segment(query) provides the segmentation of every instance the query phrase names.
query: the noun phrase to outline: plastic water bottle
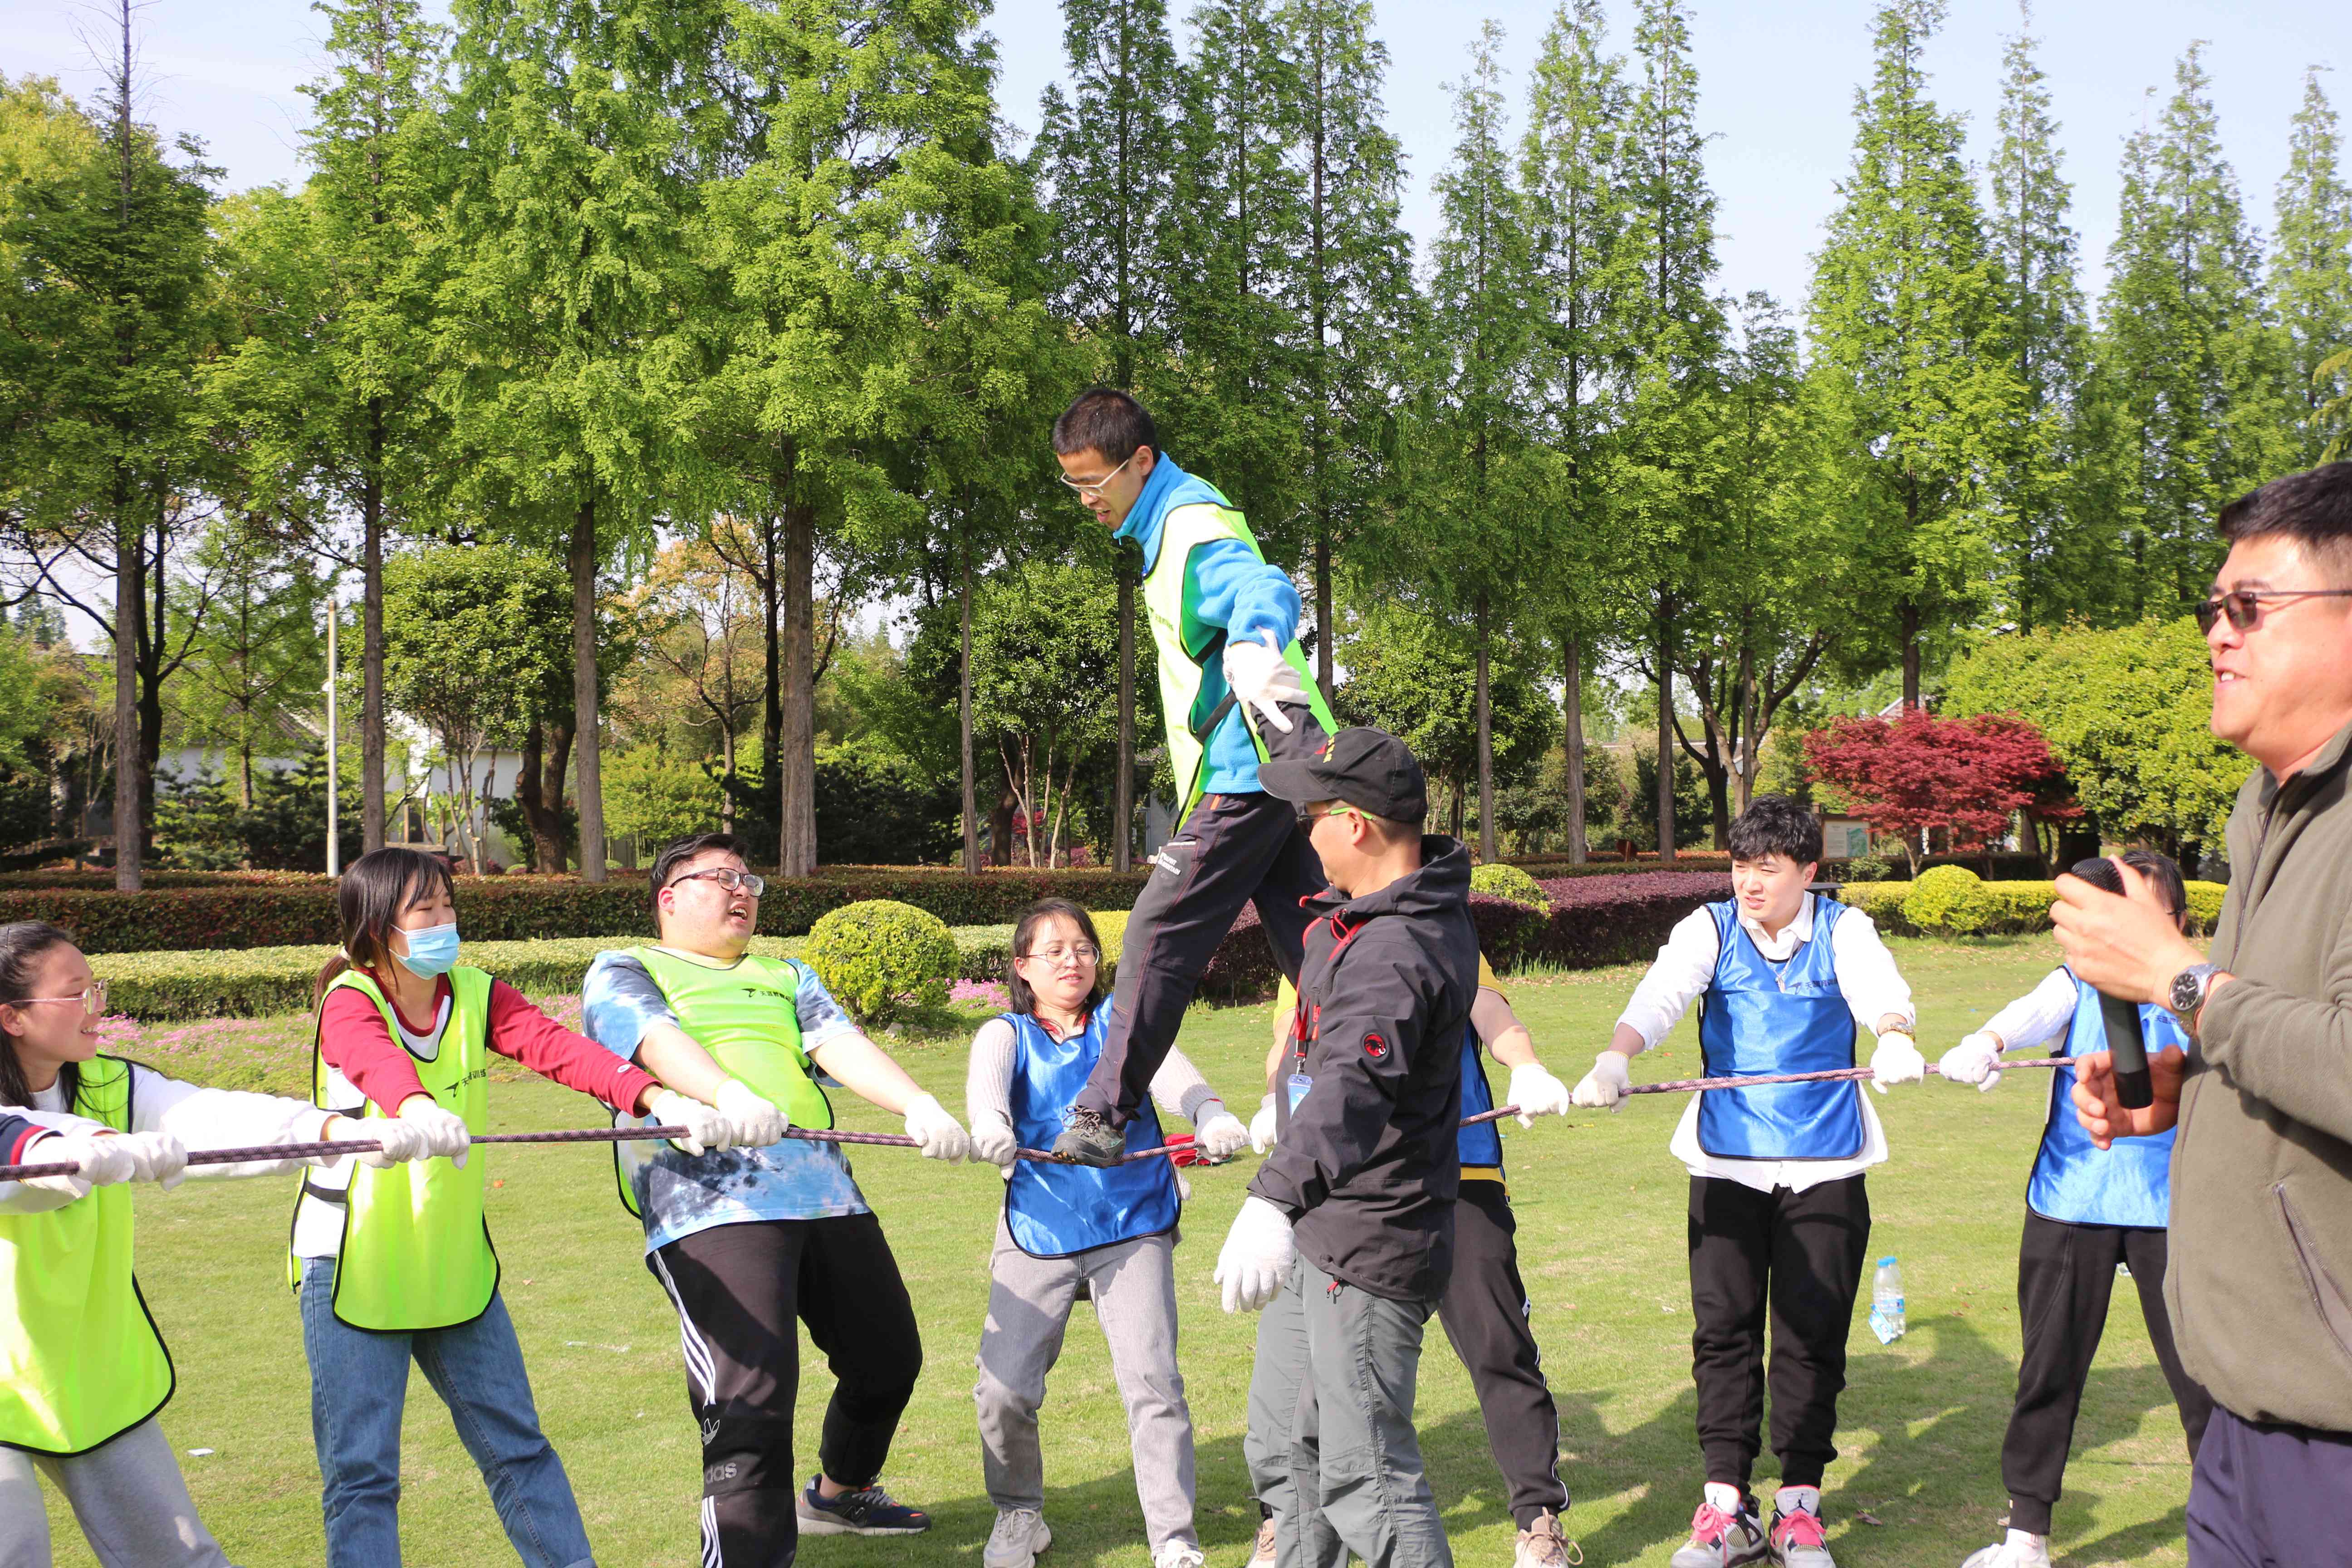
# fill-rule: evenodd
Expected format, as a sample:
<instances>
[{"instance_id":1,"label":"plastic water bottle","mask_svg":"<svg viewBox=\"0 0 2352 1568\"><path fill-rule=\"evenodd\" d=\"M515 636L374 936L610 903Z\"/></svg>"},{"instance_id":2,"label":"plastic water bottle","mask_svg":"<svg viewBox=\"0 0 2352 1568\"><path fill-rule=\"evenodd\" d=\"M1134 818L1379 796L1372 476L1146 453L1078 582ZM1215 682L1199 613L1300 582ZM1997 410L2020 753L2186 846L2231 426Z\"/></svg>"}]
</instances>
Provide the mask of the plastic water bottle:
<instances>
[{"instance_id":1,"label":"plastic water bottle","mask_svg":"<svg viewBox=\"0 0 2352 1568\"><path fill-rule=\"evenodd\" d=\"M1906 1333L1905 1294L1897 1259L1893 1254L1878 1259L1874 1280L1869 1324L1882 1344L1888 1344Z\"/></svg>"}]
</instances>

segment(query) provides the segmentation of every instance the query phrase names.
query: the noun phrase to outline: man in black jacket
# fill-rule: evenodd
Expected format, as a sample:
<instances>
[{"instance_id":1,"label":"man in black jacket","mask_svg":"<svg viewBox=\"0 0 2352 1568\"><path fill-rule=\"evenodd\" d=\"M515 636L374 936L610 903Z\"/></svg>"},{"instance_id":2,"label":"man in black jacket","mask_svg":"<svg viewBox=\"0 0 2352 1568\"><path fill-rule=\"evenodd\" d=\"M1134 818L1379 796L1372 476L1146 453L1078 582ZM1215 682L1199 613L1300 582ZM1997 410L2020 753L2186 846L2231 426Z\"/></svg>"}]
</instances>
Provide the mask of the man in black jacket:
<instances>
[{"instance_id":1,"label":"man in black jacket","mask_svg":"<svg viewBox=\"0 0 2352 1568\"><path fill-rule=\"evenodd\" d=\"M1420 834L1428 802L1423 771L1404 743L1377 730L1342 730L1319 755L1263 763L1263 788L1299 807L1333 890L1309 902L1318 918L1307 930L1292 1052L1276 1100L1277 1145L1254 1179L1215 1270L1227 1311L1265 1307L1259 1330L1245 1447L1256 1495L1272 1511L1279 1568L1343 1568L1350 1551L1370 1568L1450 1568L1452 1560L1412 1424L1423 1331L1451 1274L1461 1109L1460 1049L1477 987L1477 942L1468 911L1469 858L1458 842Z\"/></svg>"}]
</instances>

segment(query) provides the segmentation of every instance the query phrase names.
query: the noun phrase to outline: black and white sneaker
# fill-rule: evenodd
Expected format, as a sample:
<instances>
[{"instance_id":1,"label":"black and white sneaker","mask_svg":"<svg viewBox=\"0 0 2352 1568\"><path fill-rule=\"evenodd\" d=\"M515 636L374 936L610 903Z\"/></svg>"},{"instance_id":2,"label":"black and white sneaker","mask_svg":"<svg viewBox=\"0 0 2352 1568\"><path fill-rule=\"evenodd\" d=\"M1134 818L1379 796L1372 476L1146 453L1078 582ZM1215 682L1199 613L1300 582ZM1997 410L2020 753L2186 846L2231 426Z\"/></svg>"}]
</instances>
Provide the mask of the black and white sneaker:
<instances>
[{"instance_id":1,"label":"black and white sneaker","mask_svg":"<svg viewBox=\"0 0 2352 1568\"><path fill-rule=\"evenodd\" d=\"M818 1478L814 1477L799 1498L795 1508L800 1532L809 1535L895 1536L921 1533L929 1529L931 1521L924 1511L897 1502L879 1485L846 1491L829 1500L821 1495Z\"/></svg>"}]
</instances>

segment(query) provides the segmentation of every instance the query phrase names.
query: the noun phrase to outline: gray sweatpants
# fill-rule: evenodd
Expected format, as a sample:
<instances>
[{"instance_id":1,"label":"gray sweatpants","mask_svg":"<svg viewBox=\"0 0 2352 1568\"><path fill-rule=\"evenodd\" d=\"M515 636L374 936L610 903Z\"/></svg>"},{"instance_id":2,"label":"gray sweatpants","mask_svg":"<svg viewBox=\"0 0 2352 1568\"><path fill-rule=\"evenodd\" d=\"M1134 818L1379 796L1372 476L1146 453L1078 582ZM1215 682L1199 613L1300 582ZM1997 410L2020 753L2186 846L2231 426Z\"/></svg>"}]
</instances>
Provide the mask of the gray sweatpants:
<instances>
[{"instance_id":1,"label":"gray sweatpants","mask_svg":"<svg viewBox=\"0 0 2352 1568\"><path fill-rule=\"evenodd\" d=\"M1126 1407L1137 1488L1150 1545L1154 1552L1170 1540L1198 1546L1194 1524L1194 1436L1178 1363L1171 1234L1089 1250L1066 1258L1034 1258L1014 1246L1001 1216L992 1262L992 1287L977 1361L980 1374L975 1389L986 1489L998 1510L1042 1509L1044 1479L1038 1418L1048 1373L1057 1360L1080 1283L1087 1285L1108 1345L1115 1379Z\"/></svg>"},{"instance_id":2,"label":"gray sweatpants","mask_svg":"<svg viewBox=\"0 0 2352 1568\"><path fill-rule=\"evenodd\" d=\"M65 1495L91 1549L105 1568L230 1568L227 1558L199 1520L171 1446L151 1418L88 1454L61 1458L0 1447L0 1568L52 1568L52 1545L37 1469Z\"/></svg>"},{"instance_id":3,"label":"gray sweatpants","mask_svg":"<svg viewBox=\"0 0 2352 1568\"><path fill-rule=\"evenodd\" d=\"M1276 1527L1276 1568L1344 1568L1350 1551L1369 1568L1452 1568L1451 1552L1425 1472L1412 1421L1422 1337L1435 1303L1390 1300L1339 1282L1302 1258L1295 1275L1261 1316L1244 1449L1256 1497L1270 1510Z\"/></svg>"}]
</instances>

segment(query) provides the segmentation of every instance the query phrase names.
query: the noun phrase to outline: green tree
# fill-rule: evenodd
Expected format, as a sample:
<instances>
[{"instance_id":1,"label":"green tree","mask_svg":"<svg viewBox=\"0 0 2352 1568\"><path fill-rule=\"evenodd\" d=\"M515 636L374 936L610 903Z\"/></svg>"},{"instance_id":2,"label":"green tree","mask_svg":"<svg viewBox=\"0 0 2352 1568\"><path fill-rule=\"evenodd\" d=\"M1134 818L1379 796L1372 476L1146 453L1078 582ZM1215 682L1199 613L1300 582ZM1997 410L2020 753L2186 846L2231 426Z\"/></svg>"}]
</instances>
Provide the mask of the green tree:
<instances>
[{"instance_id":1,"label":"green tree","mask_svg":"<svg viewBox=\"0 0 2352 1568\"><path fill-rule=\"evenodd\" d=\"M434 547L395 557L385 569L385 677L389 701L428 729L439 742L458 795L460 846L479 872L483 853L475 829L474 767L481 746L522 723L530 694L557 679L567 660L564 632L571 593L563 574L542 555L508 543Z\"/></svg>"},{"instance_id":2,"label":"green tree","mask_svg":"<svg viewBox=\"0 0 2352 1568\"><path fill-rule=\"evenodd\" d=\"M86 613L113 642L117 755L114 809L117 888L136 890L141 854L152 837L154 768L161 746L164 683L177 668L170 637L173 603L171 555L202 522L208 478L199 411L201 363L218 339L208 280L214 243L207 226L208 184L216 176L194 139L179 139L174 163L155 130L134 116L139 95L132 0L119 0L109 9L110 49L97 112L85 118L44 81L8 88L9 160L22 174L8 185L0 215L0 252L10 267L0 319L0 511L28 554L31 574L55 595ZM78 591L92 574L112 579L111 608L86 601Z\"/></svg>"},{"instance_id":3,"label":"green tree","mask_svg":"<svg viewBox=\"0 0 2352 1568\"><path fill-rule=\"evenodd\" d=\"M1078 764L1117 734L1110 655L1116 647L1115 613L1106 572L1082 563L1034 562L992 577L980 597L973 626L974 722L996 752L1027 830L1029 865L1052 866L1060 854Z\"/></svg>"},{"instance_id":4,"label":"green tree","mask_svg":"<svg viewBox=\"0 0 2352 1568\"><path fill-rule=\"evenodd\" d=\"M1990 168L1988 230L2017 395L1995 485L2003 525L2010 600L2021 628L2063 620L2091 595L2087 578L2101 574L2100 552L2074 524L2085 513L2069 489L2080 458L2076 413L2088 364L2088 329L2078 279L2077 237L2070 223L2072 186L2063 175L2050 92L2038 59L2029 5L2021 4L2021 30L2006 47L1999 126L2000 141Z\"/></svg>"},{"instance_id":5,"label":"green tree","mask_svg":"<svg viewBox=\"0 0 2352 1568\"><path fill-rule=\"evenodd\" d=\"M236 520L215 520L194 553L209 591L207 614L183 633L187 650L175 710L187 729L208 743L218 743L234 764L229 780L238 809L252 810L257 803L255 758L277 748L302 720L315 713L326 674L320 623L331 592L305 555Z\"/></svg>"},{"instance_id":6,"label":"green tree","mask_svg":"<svg viewBox=\"0 0 2352 1568\"><path fill-rule=\"evenodd\" d=\"M1903 701L1917 706L1929 645L1942 648L1983 609L1992 572L1995 518L1990 485L2020 394L2006 353L1997 264L1986 243L1975 189L1962 154L1963 123L1931 100L1922 57L1947 13L1942 0L1894 0L1876 13L1874 80L1856 91L1854 162L1816 264L1810 327L1833 435L1843 453L1844 489L1867 576L1880 587L1856 602L1853 653L1901 665Z\"/></svg>"},{"instance_id":7,"label":"green tree","mask_svg":"<svg viewBox=\"0 0 2352 1568\"><path fill-rule=\"evenodd\" d=\"M2109 629L2077 626L1990 640L1956 662L1947 679L1941 708L1946 714L2016 713L2041 730L2084 806L2108 842L2145 840L2180 857L2221 848L2222 828L2252 762L2210 732L2211 677L2208 649L2192 619L2150 620Z\"/></svg>"},{"instance_id":8,"label":"green tree","mask_svg":"<svg viewBox=\"0 0 2352 1568\"><path fill-rule=\"evenodd\" d=\"M2292 122L2288 168L2277 190L2274 236L2269 276L2270 309L2285 335L2288 393L2301 409L2288 462L2298 468L2321 461L2329 433L2318 411L2331 400L2352 391L2352 365L2321 368L2332 358L2352 349L2352 195L2339 165L2340 142L2337 116L2322 89L2316 67L2305 71L2303 100Z\"/></svg>"},{"instance_id":9,"label":"green tree","mask_svg":"<svg viewBox=\"0 0 2352 1568\"><path fill-rule=\"evenodd\" d=\"M2245 222L2233 171L2221 155L2219 126L2200 45L2193 45L2176 67L2176 89L2156 127L2137 132L2126 143L2118 225L2096 343L2103 391L2114 403L2108 430L2118 445L2111 458L2116 479L2101 526L2114 542L2111 568L2125 583L2116 619L2163 612L2201 592L2221 552L2211 524L2221 507L2285 465L2290 419L2283 397L2274 332L2263 318L2255 237Z\"/></svg>"},{"instance_id":10,"label":"green tree","mask_svg":"<svg viewBox=\"0 0 2352 1568\"><path fill-rule=\"evenodd\" d=\"M1563 828L1572 863L1587 858L1586 825L1609 819L1607 808L1595 815L1583 798L1588 768L1581 700L1598 637L1610 624L1595 602L1616 592L1620 551L1612 536L1610 467L1633 345L1622 327L1624 302L1643 287L1629 255L1626 121L1631 107L1621 59L1602 52L1607 23L1599 0L1574 0L1558 6L1533 71L1518 174L1533 303L1528 384L1538 442L1549 458L1540 510L1523 525L1540 530L1551 567L1531 584L1538 624L1548 624L1560 656L1563 699Z\"/></svg>"}]
</instances>

